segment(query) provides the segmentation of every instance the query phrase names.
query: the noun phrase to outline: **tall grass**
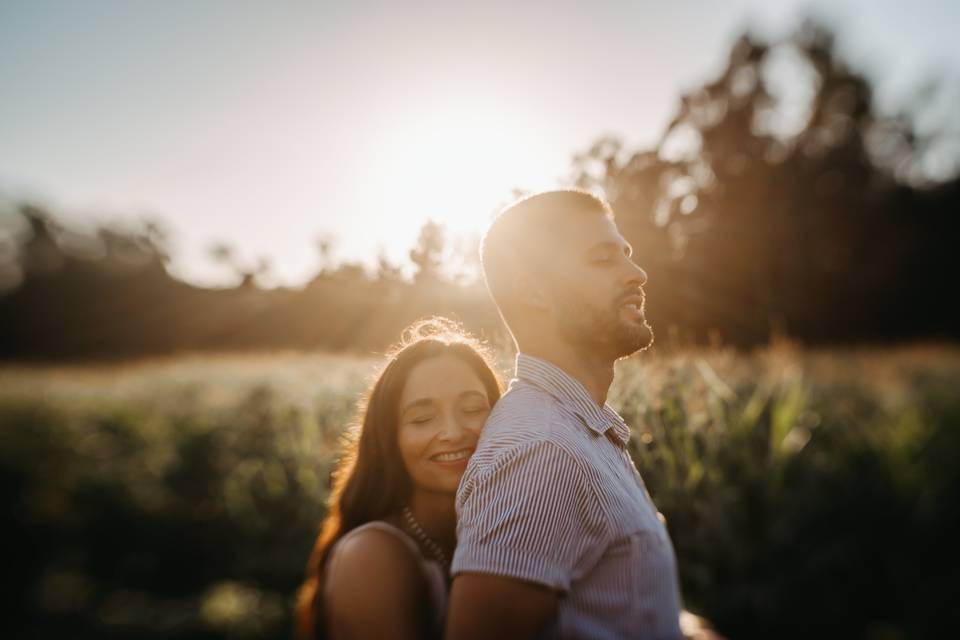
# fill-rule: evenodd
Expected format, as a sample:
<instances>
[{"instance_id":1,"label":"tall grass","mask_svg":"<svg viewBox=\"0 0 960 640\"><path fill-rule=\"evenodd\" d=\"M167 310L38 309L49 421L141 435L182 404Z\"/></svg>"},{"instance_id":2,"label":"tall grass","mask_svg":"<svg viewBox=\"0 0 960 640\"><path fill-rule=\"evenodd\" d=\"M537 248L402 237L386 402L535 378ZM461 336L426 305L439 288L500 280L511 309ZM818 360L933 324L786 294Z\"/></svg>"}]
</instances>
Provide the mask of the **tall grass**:
<instances>
[{"instance_id":1,"label":"tall grass","mask_svg":"<svg viewBox=\"0 0 960 640\"><path fill-rule=\"evenodd\" d=\"M14 637L288 637L292 600L323 508L338 441L371 370L372 360L319 355L282 354L269 357L194 358L119 367L13 368L0 369L0 487L6 504L4 529L8 534L7 600L16 606L6 622ZM952 597L958 577L956 542L960 537L960 397L960 351L934 347L809 352L784 345L747 355L720 350L634 357L620 364L610 400L632 425L631 451L657 505L665 515L678 555L686 607L706 616L731 638L789 637L924 638L958 622Z\"/></svg>"},{"instance_id":2,"label":"tall grass","mask_svg":"<svg viewBox=\"0 0 960 640\"><path fill-rule=\"evenodd\" d=\"M934 637L936 630L958 621L951 601L960 565L954 543L960 532L960 400L955 389L960 376L956 351L946 354L930 349L806 353L783 345L746 359L727 354L692 354L674 359L668 367L633 366L620 378L616 400L638 436L632 443L633 455L661 511L666 515L679 557L683 585L688 604L714 620L731 637L808 637L813 633L835 637Z\"/></svg>"}]
</instances>

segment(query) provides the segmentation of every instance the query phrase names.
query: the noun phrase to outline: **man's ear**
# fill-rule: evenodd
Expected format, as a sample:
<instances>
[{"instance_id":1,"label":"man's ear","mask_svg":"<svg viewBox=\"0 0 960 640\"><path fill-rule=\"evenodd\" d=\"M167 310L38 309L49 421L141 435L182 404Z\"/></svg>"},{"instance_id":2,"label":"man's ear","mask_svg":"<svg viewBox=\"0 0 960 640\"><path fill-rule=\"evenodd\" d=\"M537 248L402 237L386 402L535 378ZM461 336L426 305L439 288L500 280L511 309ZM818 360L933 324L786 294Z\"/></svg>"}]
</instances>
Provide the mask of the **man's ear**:
<instances>
[{"instance_id":1,"label":"man's ear","mask_svg":"<svg viewBox=\"0 0 960 640\"><path fill-rule=\"evenodd\" d=\"M530 272L522 271L516 274L514 283L515 287L516 298L521 305L533 308L539 310L546 310L548 307L547 298L541 283L536 280Z\"/></svg>"}]
</instances>

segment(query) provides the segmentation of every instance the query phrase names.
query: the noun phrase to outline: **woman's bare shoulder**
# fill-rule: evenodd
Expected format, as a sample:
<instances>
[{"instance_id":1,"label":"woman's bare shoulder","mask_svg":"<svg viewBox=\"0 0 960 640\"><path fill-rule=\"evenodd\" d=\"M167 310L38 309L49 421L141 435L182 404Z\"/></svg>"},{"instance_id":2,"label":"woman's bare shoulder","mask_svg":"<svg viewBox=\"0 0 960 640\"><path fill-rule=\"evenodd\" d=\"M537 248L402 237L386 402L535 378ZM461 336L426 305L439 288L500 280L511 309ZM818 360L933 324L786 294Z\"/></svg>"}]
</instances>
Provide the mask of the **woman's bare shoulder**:
<instances>
[{"instance_id":1,"label":"woman's bare shoulder","mask_svg":"<svg viewBox=\"0 0 960 640\"><path fill-rule=\"evenodd\" d=\"M351 575L373 569L379 576L388 570L401 576L406 575L413 577L419 576L417 559L409 545L401 536L406 534L391 532L385 527L364 527L363 529L351 532L337 543L331 551L328 567L328 576L332 579L345 579Z\"/></svg>"},{"instance_id":2,"label":"woman's bare shoulder","mask_svg":"<svg viewBox=\"0 0 960 640\"><path fill-rule=\"evenodd\" d=\"M357 635L376 637L378 629L407 628L413 633L419 633L423 623L422 609L427 597L426 583L416 557L406 542L398 535L382 528L367 527L344 538L333 548L328 562L324 583L324 593L326 609L331 622L338 626L347 626Z\"/></svg>"}]
</instances>

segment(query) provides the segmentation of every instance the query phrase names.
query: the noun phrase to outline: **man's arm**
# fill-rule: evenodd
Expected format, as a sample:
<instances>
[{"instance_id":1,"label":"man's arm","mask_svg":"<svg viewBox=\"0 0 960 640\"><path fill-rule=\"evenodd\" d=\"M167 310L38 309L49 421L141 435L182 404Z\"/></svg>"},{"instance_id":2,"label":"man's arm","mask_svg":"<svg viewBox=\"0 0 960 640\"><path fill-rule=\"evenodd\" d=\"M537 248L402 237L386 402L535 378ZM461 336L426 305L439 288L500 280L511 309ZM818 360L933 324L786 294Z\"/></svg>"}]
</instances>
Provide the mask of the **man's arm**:
<instances>
[{"instance_id":1,"label":"man's arm","mask_svg":"<svg viewBox=\"0 0 960 640\"><path fill-rule=\"evenodd\" d=\"M456 577L451 590L445 636L446 640L517 639L536 638L556 616L559 594L545 586L508 577L471 573L462 573Z\"/></svg>"},{"instance_id":2,"label":"man's arm","mask_svg":"<svg viewBox=\"0 0 960 640\"><path fill-rule=\"evenodd\" d=\"M535 637L555 620L562 595L570 590L574 575L591 565L604 550L608 528L599 501L578 461L564 448L549 440L531 440L505 452L500 461L462 480L458 498L458 544L452 568L455 577L448 606L446 636L450 640L489 638L501 639Z\"/></svg>"}]
</instances>

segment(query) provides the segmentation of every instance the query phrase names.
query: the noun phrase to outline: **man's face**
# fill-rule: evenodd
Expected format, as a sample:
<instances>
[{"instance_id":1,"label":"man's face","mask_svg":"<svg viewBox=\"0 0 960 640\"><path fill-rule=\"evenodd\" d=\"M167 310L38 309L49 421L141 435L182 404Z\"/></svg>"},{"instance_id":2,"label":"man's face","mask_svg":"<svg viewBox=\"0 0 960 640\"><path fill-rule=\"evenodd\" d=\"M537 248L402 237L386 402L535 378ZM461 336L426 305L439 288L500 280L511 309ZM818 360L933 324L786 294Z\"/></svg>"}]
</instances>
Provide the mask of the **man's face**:
<instances>
[{"instance_id":1,"label":"man's face","mask_svg":"<svg viewBox=\"0 0 960 640\"><path fill-rule=\"evenodd\" d=\"M562 228L551 232L551 252L544 280L555 325L561 336L570 343L613 358L621 358L648 347L653 342L653 333L644 316L645 295L642 288L647 278L645 272L631 259L632 248L620 234L614 222L603 214L576 216Z\"/></svg>"}]
</instances>

